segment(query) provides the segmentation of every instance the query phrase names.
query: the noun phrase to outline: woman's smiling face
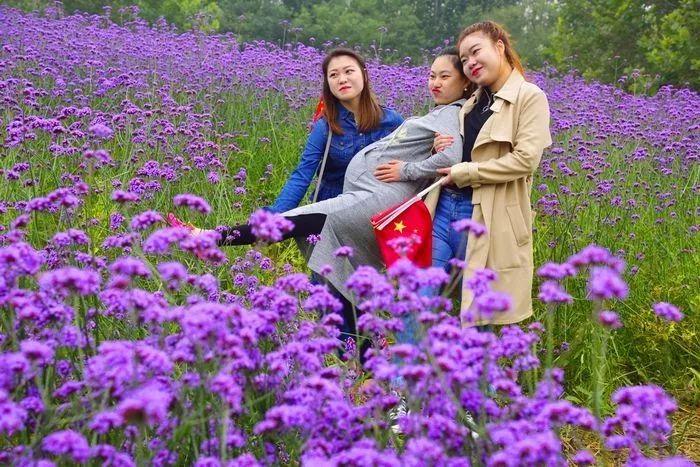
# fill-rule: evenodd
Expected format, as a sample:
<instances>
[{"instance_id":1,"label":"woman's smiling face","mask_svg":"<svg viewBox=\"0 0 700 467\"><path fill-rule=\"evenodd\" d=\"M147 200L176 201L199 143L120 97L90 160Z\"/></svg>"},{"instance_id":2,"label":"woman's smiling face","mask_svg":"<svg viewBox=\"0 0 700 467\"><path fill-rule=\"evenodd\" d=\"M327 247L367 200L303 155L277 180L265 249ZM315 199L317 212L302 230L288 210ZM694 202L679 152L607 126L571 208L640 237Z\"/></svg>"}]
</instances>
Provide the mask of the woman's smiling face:
<instances>
[{"instance_id":1,"label":"woman's smiling face","mask_svg":"<svg viewBox=\"0 0 700 467\"><path fill-rule=\"evenodd\" d=\"M465 37L459 45L460 58L462 63L464 72L469 80L479 86L489 86L495 83L499 78L502 63L504 59L503 51L504 47L501 41L495 43L486 35L481 32L475 32Z\"/></svg>"},{"instance_id":2,"label":"woman's smiling face","mask_svg":"<svg viewBox=\"0 0 700 467\"><path fill-rule=\"evenodd\" d=\"M453 61L449 56L444 55L436 58L432 64L429 77L428 86L435 104L448 104L462 98L467 81L456 67Z\"/></svg>"}]
</instances>

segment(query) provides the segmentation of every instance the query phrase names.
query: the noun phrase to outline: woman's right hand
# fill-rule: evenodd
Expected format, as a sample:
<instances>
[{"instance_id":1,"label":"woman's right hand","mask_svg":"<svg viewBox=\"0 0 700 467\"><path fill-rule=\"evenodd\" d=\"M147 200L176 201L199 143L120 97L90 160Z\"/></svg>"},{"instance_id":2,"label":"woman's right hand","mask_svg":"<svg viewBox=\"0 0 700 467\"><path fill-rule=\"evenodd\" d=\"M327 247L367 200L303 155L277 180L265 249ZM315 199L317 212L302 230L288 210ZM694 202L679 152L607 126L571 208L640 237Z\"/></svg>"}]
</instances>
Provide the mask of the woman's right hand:
<instances>
[{"instance_id":1,"label":"woman's right hand","mask_svg":"<svg viewBox=\"0 0 700 467\"><path fill-rule=\"evenodd\" d=\"M436 132L433 146L433 150L437 153L442 151L446 148L452 145L454 141L454 137L450 135L445 134L441 134Z\"/></svg>"},{"instance_id":2,"label":"woman's right hand","mask_svg":"<svg viewBox=\"0 0 700 467\"><path fill-rule=\"evenodd\" d=\"M169 213L166 217L166 223L172 227L179 228L184 228L188 230L192 236L198 236L207 230L196 228L192 223L185 222L176 217L173 213Z\"/></svg>"}]
</instances>

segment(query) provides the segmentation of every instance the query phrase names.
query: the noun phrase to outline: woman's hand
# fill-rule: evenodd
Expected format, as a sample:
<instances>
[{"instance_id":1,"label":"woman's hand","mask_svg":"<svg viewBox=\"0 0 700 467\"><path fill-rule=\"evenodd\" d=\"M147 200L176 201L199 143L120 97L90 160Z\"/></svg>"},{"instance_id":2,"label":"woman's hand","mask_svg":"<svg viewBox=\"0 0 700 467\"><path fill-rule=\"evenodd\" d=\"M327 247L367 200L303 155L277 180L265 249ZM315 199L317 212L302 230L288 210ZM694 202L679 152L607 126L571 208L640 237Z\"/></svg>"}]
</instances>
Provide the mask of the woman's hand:
<instances>
[{"instance_id":1,"label":"woman's hand","mask_svg":"<svg viewBox=\"0 0 700 467\"><path fill-rule=\"evenodd\" d=\"M446 148L452 145L454 141L454 137L450 135L442 134L436 132L433 146L433 150L437 153L442 151Z\"/></svg>"},{"instance_id":2,"label":"woman's hand","mask_svg":"<svg viewBox=\"0 0 700 467\"><path fill-rule=\"evenodd\" d=\"M400 175L404 162L397 160L392 160L387 163L379 165L375 170L374 174L377 179L384 182L396 182L401 180Z\"/></svg>"},{"instance_id":3,"label":"woman's hand","mask_svg":"<svg viewBox=\"0 0 700 467\"><path fill-rule=\"evenodd\" d=\"M437 169L437 172L445 176L442 180L442 185L444 186L453 184L453 180L451 176L451 167L445 167L447 168L443 168Z\"/></svg>"}]
</instances>

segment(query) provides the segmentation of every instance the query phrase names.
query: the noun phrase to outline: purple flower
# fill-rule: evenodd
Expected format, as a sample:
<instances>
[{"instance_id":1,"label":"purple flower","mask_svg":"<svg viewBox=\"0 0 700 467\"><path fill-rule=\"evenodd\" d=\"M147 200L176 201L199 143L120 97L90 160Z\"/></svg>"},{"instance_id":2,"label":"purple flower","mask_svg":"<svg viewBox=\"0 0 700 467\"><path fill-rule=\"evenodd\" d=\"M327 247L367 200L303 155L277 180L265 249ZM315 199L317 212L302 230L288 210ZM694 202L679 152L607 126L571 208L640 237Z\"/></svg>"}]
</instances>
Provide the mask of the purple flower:
<instances>
[{"instance_id":1,"label":"purple flower","mask_svg":"<svg viewBox=\"0 0 700 467\"><path fill-rule=\"evenodd\" d=\"M535 434L526 437L513 443L509 443L504 449L493 454L487 461L487 466L511 466L534 465L565 465L561 449L561 443L557 437L551 432L548 431L540 434Z\"/></svg>"},{"instance_id":2,"label":"purple flower","mask_svg":"<svg viewBox=\"0 0 700 467\"><path fill-rule=\"evenodd\" d=\"M111 430L122 425L124 421L120 415L112 411L105 412L101 412L96 414L88 425L90 429L100 434L107 434Z\"/></svg>"},{"instance_id":3,"label":"purple flower","mask_svg":"<svg viewBox=\"0 0 700 467\"><path fill-rule=\"evenodd\" d=\"M14 272L10 276L22 275L34 275L39 271L44 262L44 257L37 252L31 245L23 242L18 242L6 247L0 248L0 270L7 274L6 281L10 277L9 271Z\"/></svg>"},{"instance_id":4,"label":"purple flower","mask_svg":"<svg viewBox=\"0 0 700 467\"><path fill-rule=\"evenodd\" d=\"M31 413L38 414L44 412L45 407L44 406L44 401L41 400L41 397L34 396L26 397L20 401L20 406L28 412Z\"/></svg>"},{"instance_id":5,"label":"purple flower","mask_svg":"<svg viewBox=\"0 0 700 467\"><path fill-rule=\"evenodd\" d=\"M75 393L79 391L84 387L84 383L76 381L67 381L62 385L54 391L53 396L58 399L64 399Z\"/></svg>"},{"instance_id":6,"label":"purple flower","mask_svg":"<svg viewBox=\"0 0 700 467\"><path fill-rule=\"evenodd\" d=\"M333 252L334 256L342 258L348 258L353 256L353 251L352 247L348 246L342 246L340 247Z\"/></svg>"},{"instance_id":7,"label":"purple flower","mask_svg":"<svg viewBox=\"0 0 700 467\"><path fill-rule=\"evenodd\" d=\"M453 229L457 232L471 232L474 236L479 237L486 233L487 231L486 227L482 224L475 221L471 219L462 219L452 223Z\"/></svg>"},{"instance_id":8,"label":"purple flower","mask_svg":"<svg viewBox=\"0 0 700 467\"><path fill-rule=\"evenodd\" d=\"M147 386L131 393L120 402L117 407L115 412L127 423L137 423L144 422L150 425L159 425L167 419L168 409L172 399L170 394L154 386Z\"/></svg>"},{"instance_id":9,"label":"purple flower","mask_svg":"<svg viewBox=\"0 0 700 467\"><path fill-rule=\"evenodd\" d=\"M475 298L474 302L478 311L482 317L490 318L495 313L508 311L511 307L511 301L510 296L501 292L493 291L488 291L482 294L481 294Z\"/></svg>"},{"instance_id":10,"label":"purple flower","mask_svg":"<svg viewBox=\"0 0 700 467\"><path fill-rule=\"evenodd\" d=\"M604 327L613 329L617 329L622 327L622 323L619 318L618 314L612 311L601 311L598 316L598 320Z\"/></svg>"},{"instance_id":11,"label":"purple flower","mask_svg":"<svg viewBox=\"0 0 700 467\"><path fill-rule=\"evenodd\" d=\"M466 280L465 284L476 296L484 293L490 289L490 283L496 280L497 276L495 272L487 268L483 269L474 270L473 275Z\"/></svg>"},{"instance_id":12,"label":"purple flower","mask_svg":"<svg viewBox=\"0 0 700 467\"><path fill-rule=\"evenodd\" d=\"M30 361L37 362L38 365L43 366L50 363L53 359L54 351L51 347L41 342L34 340L23 340L20 345L20 349L23 355Z\"/></svg>"},{"instance_id":13,"label":"purple flower","mask_svg":"<svg viewBox=\"0 0 700 467\"><path fill-rule=\"evenodd\" d=\"M358 267L354 273L349 278L346 284L347 288L359 299L368 299L373 297L382 296L393 295L393 286L387 280L387 278L372 267L363 265Z\"/></svg>"},{"instance_id":14,"label":"purple flower","mask_svg":"<svg viewBox=\"0 0 700 467\"><path fill-rule=\"evenodd\" d=\"M126 191L120 190L115 190L112 194L111 199L118 203L137 202L141 200L138 194Z\"/></svg>"},{"instance_id":15,"label":"purple flower","mask_svg":"<svg viewBox=\"0 0 700 467\"><path fill-rule=\"evenodd\" d=\"M666 302L661 302L654 304L652 308L654 313L658 316L668 321L678 322L683 319L684 315L678 308L671 304Z\"/></svg>"},{"instance_id":16,"label":"purple flower","mask_svg":"<svg viewBox=\"0 0 700 467\"><path fill-rule=\"evenodd\" d=\"M278 242L282 240L284 234L291 231L294 227L293 223L284 217L278 214L259 209L252 214L249 221L252 233L257 239L263 242Z\"/></svg>"},{"instance_id":17,"label":"purple flower","mask_svg":"<svg viewBox=\"0 0 700 467\"><path fill-rule=\"evenodd\" d=\"M218 373L211 381L209 386L212 392L220 396L224 400L234 413L237 413L241 411L244 394L241 387L232 376L222 373Z\"/></svg>"},{"instance_id":18,"label":"purple flower","mask_svg":"<svg viewBox=\"0 0 700 467\"><path fill-rule=\"evenodd\" d=\"M49 435L42 440L42 450L56 456L67 456L77 463L82 463L88 460L90 453L88 442L81 434L72 430L65 430L55 432Z\"/></svg>"},{"instance_id":19,"label":"purple flower","mask_svg":"<svg viewBox=\"0 0 700 467\"><path fill-rule=\"evenodd\" d=\"M163 222L163 217L157 212L152 210L148 210L133 217L130 225L132 230L137 231L141 231L145 230L158 223Z\"/></svg>"},{"instance_id":20,"label":"purple flower","mask_svg":"<svg viewBox=\"0 0 700 467\"><path fill-rule=\"evenodd\" d=\"M586 266L593 265L607 266L620 274L624 268L624 262L612 255L608 249L595 245L589 245L578 253L570 257L567 262L572 266L579 268Z\"/></svg>"},{"instance_id":21,"label":"purple flower","mask_svg":"<svg viewBox=\"0 0 700 467\"><path fill-rule=\"evenodd\" d=\"M540 286L540 291L537 297L545 303L573 303L573 297L567 293L559 283L553 280L544 281Z\"/></svg>"},{"instance_id":22,"label":"purple flower","mask_svg":"<svg viewBox=\"0 0 700 467\"><path fill-rule=\"evenodd\" d=\"M28 214L23 214L15 218L11 224L11 228L14 229L21 229L25 227L29 224L30 218Z\"/></svg>"},{"instance_id":23,"label":"purple flower","mask_svg":"<svg viewBox=\"0 0 700 467\"><path fill-rule=\"evenodd\" d=\"M177 287L178 284L188 278L187 268L179 262L163 262L165 263L160 263L157 267L158 270L163 279L167 281L171 286Z\"/></svg>"},{"instance_id":24,"label":"purple flower","mask_svg":"<svg viewBox=\"0 0 700 467\"><path fill-rule=\"evenodd\" d=\"M629 291L627 285L622 279L617 272L607 267L593 267L590 276L588 283L588 290L594 300L605 300L614 298L621 299L625 299L628 295Z\"/></svg>"},{"instance_id":25,"label":"purple flower","mask_svg":"<svg viewBox=\"0 0 700 467\"><path fill-rule=\"evenodd\" d=\"M38 282L40 287L45 291L50 292L54 291L67 294L73 291L81 295L88 295L97 293L99 289L101 281L98 273L88 269L83 270L69 266L46 272L39 277Z\"/></svg>"},{"instance_id":26,"label":"purple flower","mask_svg":"<svg viewBox=\"0 0 700 467\"><path fill-rule=\"evenodd\" d=\"M89 133L90 132L98 138L103 139L107 139L113 135L113 130L107 126L101 123L95 123L88 128Z\"/></svg>"},{"instance_id":27,"label":"purple flower","mask_svg":"<svg viewBox=\"0 0 700 467\"><path fill-rule=\"evenodd\" d=\"M568 263L564 263L560 264L552 262L546 263L538 269L537 274L545 279L560 280L566 277L570 277L576 275L576 268Z\"/></svg>"},{"instance_id":28,"label":"purple flower","mask_svg":"<svg viewBox=\"0 0 700 467\"><path fill-rule=\"evenodd\" d=\"M125 256L117 259L109 266L109 270L113 273L131 277L137 276L140 277L149 277L151 273L147 265L141 260L137 258L129 256Z\"/></svg>"},{"instance_id":29,"label":"purple flower","mask_svg":"<svg viewBox=\"0 0 700 467\"><path fill-rule=\"evenodd\" d=\"M593 465L597 462L595 458L590 451L586 450L581 450L574 455L572 459L573 463L579 466L586 466Z\"/></svg>"},{"instance_id":30,"label":"purple flower","mask_svg":"<svg viewBox=\"0 0 700 467\"><path fill-rule=\"evenodd\" d=\"M689 459L681 456L674 456L674 457L659 459L641 457L630 458L625 465L625 467L697 467L697 464Z\"/></svg>"},{"instance_id":31,"label":"purple flower","mask_svg":"<svg viewBox=\"0 0 700 467\"><path fill-rule=\"evenodd\" d=\"M21 431L24 427L27 417L27 411L19 405L10 400L6 392L2 389L0 389L0 433L1 433L11 436L15 433Z\"/></svg>"},{"instance_id":32,"label":"purple flower","mask_svg":"<svg viewBox=\"0 0 700 467\"><path fill-rule=\"evenodd\" d=\"M143 243L143 252L150 254L157 254L161 255L167 253L170 248L173 244L177 244L181 241L189 238L190 234L189 230L185 228L164 228L154 231Z\"/></svg>"},{"instance_id":33,"label":"purple flower","mask_svg":"<svg viewBox=\"0 0 700 467\"><path fill-rule=\"evenodd\" d=\"M173 200L176 207L184 206L188 208L199 212L203 214L208 214L211 212L211 208L207 202L202 198L192 194L177 194Z\"/></svg>"},{"instance_id":34,"label":"purple flower","mask_svg":"<svg viewBox=\"0 0 700 467\"><path fill-rule=\"evenodd\" d=\"M207 456L203 456L198 458L193 467L221 467L221 463L218 458L214 457Z\"/></svg>"},{"instance_id":35,"label":"purple flower","mask_svg":"<svg viewBox=\"0 0 700 467\"><path fill-rule=\"evenodd\" d=\"M606 438L606 446L610 449L630 448L637 450L643 446L653 447L666 444L671 431L671 425L667 417L678 409L675 401L664 392L662 388L654 385L634 386L620 388L613 393L612 401L618 405L615 414L604 422L602 431Z\"/></svg>"}]
</instances>

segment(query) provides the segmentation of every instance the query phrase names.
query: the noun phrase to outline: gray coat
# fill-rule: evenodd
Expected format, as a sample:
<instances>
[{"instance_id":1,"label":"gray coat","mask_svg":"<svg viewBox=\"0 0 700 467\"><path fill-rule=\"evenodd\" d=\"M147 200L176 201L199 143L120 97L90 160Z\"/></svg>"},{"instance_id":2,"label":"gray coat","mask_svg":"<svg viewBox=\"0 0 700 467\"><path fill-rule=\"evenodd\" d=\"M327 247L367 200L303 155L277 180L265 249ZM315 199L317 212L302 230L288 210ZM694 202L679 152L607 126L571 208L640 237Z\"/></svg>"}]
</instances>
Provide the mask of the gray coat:
<instances>
[{"instance_id":1,"label":"gray coat","mask_svg":"<svg viewBox=\"0 0 700 467\"><path fill-rule=\"evenodd\" d=\"M344 284L359 265L369 265L380 269L383 264L370 221L372 216L415 195L424 188L438 175L435 169L452 166L462 160L462 140L460 134L459 113L464 100L448 105L438 106L425 116L409 118L392 133L366 147L356 154L350 162L345 175L343 193L336 197L296 208L282 214L288 216L316 213L322 213L328 215L318 241L308 261L309 268L318 273L326 265L332 266L332 272L326 276L330 283L350 301L356 302ZM402 181L390 183L380 181L374 177L375 167L394 159L406 162L401 172ZM431 150L436 132L454 136L454 143L443 151L431 156ZM353 256L349 258L336 258L333 253L340 247L346 245L353 248Z\"/></svg>"}]
</instances>

